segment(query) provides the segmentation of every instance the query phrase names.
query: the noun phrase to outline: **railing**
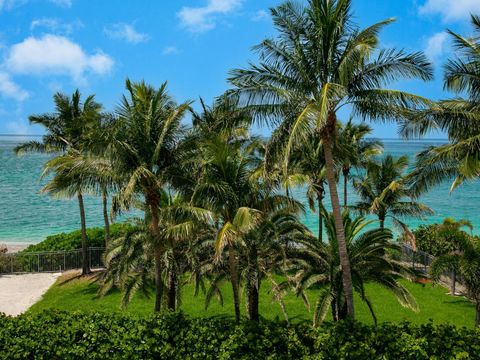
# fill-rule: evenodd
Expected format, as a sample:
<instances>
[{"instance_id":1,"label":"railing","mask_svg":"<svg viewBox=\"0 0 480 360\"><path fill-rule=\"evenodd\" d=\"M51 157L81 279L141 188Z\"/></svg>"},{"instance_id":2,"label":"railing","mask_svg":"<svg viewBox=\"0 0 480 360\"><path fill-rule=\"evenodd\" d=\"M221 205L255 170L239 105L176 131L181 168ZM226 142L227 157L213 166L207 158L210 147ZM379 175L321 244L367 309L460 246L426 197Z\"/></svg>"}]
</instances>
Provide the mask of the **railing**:
<instances>
[{"instance_id":1,"label":"railing","mask_svg":"<svg viewBox=\"0 0 480 360\"><path fill-rule=\"evenodd\" d=\"M406 263L409 263L412 269L419 271L425 274L425 275L429 275L430 267L432 263L435 259L435 257L427 253L420 250L415 250L410 246L406 244L401 244L401 260ZM452 292L456 292L455 287L464 292L463 279L456 272L452 270L453 271L444 271L440 278L440 282L447 286L451 287Z\"/></svg>"},{"instance_id":2,"label":"railing","mask_svg":"<svg viewBox=\"0 0 480 360\"><path fill-rule=\"evenodd\" d=\"M412 269L423 272L423 273L428 274L429 272L429 268L432 263L435 259L435 257L427 253L420 250L415 250L410 246L406 244L401 245L402 250L401 253L402 261L411 264Z\"/></svg>"},{"instance_id":3,"label":"railing","mask_svg":"<svg viewBox=\"0 0 480 360\"><path fill-rule=\"evenodd\" d=\"M70 270L78 269L82 268L82 249L67 251L37 252L27 253L23 252L8 254L0 254L0 274L27 273L50 272L60 272ZM87 261L88 261L90 268L99 268L104 267L103 256L105 248L99 247L93 247L88 249Z\"/></svg>"}]
</instances>

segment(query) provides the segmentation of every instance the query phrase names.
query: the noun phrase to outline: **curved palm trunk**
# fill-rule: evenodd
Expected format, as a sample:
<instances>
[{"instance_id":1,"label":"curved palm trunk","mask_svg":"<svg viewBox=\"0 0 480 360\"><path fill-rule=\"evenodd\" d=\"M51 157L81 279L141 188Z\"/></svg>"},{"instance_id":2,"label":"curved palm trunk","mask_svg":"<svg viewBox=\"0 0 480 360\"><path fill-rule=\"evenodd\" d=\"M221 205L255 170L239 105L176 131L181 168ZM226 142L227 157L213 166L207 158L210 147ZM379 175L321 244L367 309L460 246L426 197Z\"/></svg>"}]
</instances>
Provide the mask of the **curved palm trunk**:
<instances>
[{"instance_id":1,"label":"curved palm trunk","mask_svg":"<svg viewBox=\"0 0 480 360\"><path fill-rule=\"evenodd\" d=\"M317 198L318 218L319 227L318 234L318 238L320 242L323 242L323 217L322 213L323 203L323 191L317 193Z\"/></svg>"},{"instance_id":2,"label":"curved palm trunk","mask_svg":"<svg viewBox=\"0 0 480 360\"><path fill-rule=\"evenodd\" d=\"M81 225L81 231L82 253L82 275L86 275L91 272L89 264L88 253L88 247L86 231L86 222L84 206L83 197L81 192L78 192L77 195L79 206Z\"/></svg>"},{"instance_id":3,"label":"curved palm trunk","mask_svg":"<svg viewBox=\"0 0 480 360\"><path fill-rule=\"evenodd\" d=\"M110 239L110 226L108 214L108 200L107 195L105 191L102 192L103 208L104 225L105 235L105 246L106 248L108 244Z\"/></svg>"},{"instance_id":4,"label":"curved palm trunk","mask_svg":"<svg viewBox=\"0 0 480 360\"><path fill-rule=\"evenodd\" d=\"M259 278L257 260L257 252L256 248L253 248L250 255L249 265L250 268L248 276L248 303L247 301L249 319L258 322L259 320L259 289L260 285Z\"/></svg>"},{"instance_id":5,"label":"curved palm trunk","mask_svg":"<svg viewBox=\"0 0 480 360\"><path fill-rule=\"evenodd\" d=\"M348 180L349 170L348 168L344 168L343 171L343 178L344 182L343 186L344 196L344 210L347 210L348 204L348 188L347 190L348 184Z\"/></svg>"},{"instance_id":6,"label":"curved palm trunk","mask_svg":"<svg viewBox=\"0 0 480 360\"><path fill-rule=\"evenodd\" d=\"M229 268L233 295L235 314L235 319L237 323L240 321L240 310L239 291L239 287L237 274L236 261L233 246L230 242L228 248Z\"/></svg>"},{"instance_id":7,"label":"curved palm trunk","mask_svg":"<svg viewBox=\"0 0 480 360\"><path fill-rule=\"evenodd\" d=\"M167 298L167 305L169 310L175 311L176 307L176 293L177 283L176 274L174 269L171 269L169 273L168 293Z\"/></svg>"},{"instance_id":8,"label":"curved palm trunk","mask_svg":"<svg viewBox=\"0 0 480 360\"><path fill-rule=\"evenodd\" d=\"M161 309L161 306L163 294L163 283L161 277L161 268L162 252L160 247L158 243L156 243L154 251L155 265L155 306L154 311L158 313ZM158 221L159 222L158 214L156 206L150 204L151 218L151 228L152 236L157 240L159 233Z\"/></svg>"},{"instance_id":9,"label":"curved palm trunk","mask_svg":"<svg viewBox=\"0 0 480 360\"><path fill-rule=\"evenodd\" d=\"M335 173L332 150L332 143L330 134L327 133L323 138L323 144L326 167L326 173L334 219L339 250L340 263L342 270L342 280L344 289L347 308L347 313L350 318L354 319L354 311L353 288L350 264L345 237L344 229L338 194L336 186Z\"/></svg>"}]
</instances>

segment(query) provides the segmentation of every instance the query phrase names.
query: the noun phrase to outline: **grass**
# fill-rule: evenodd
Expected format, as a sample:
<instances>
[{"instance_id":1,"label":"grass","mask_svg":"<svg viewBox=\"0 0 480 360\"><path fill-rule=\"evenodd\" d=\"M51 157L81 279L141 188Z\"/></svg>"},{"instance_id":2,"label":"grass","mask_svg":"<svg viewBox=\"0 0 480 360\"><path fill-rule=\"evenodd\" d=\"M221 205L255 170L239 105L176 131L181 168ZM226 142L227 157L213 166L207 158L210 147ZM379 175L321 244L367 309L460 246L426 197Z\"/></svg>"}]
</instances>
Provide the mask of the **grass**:
<instances>
[{"instance_id":1,"label":"grass","mask_svg":"<svg viewBox=\"0 0 480 360\"><path fill-rule=\"evenodd\" d=\"M419 306L419 312L414 312L401 306L397 301L394 296L382 287L372 284L367 285L367 294L372 301L377 318L379 322L394 322L409 321L416 324L420 324L432 321L437 324L448 323L458 326L473 327L475 315L474 307L469 301L462 297L453 297L447 294L447 289L429 284L421 284L405 282L404 284L415 297ZM147 297L137 293L128 307L123 311L120 307L120 292L114 291L102 298L97 297L98 286L91 277L78 278L74 274L68 273L60 277L57 281L46 293L41 300L30 308L29 313L37 313L47 309L73 310L111 312L124 312L141 316L146 316L152 313L154 301L153 296ZM205 310L204 303L204 297L201 293L195 298L193 285L187 284L182 289L182 301L181 310L192 317L206 317L218 315L233 316L233 306L229 284L223 284L224 306L213 300L209 308ZM273 301L269 285L266 281L262 283L260 302L260 314L268 319L284 319L279 303ZM284 300L287 312L291 321L296 322L305 320L310 321L312 316L301 299L290 293L285 296ZM357 298L356 305L357 319L368 324L374 323L366 306ZM310 290L307 295L312 306L315 302L316 290ZM242 304L242 310L245 315L245 304Z\"/></svg>"}]
</instances>

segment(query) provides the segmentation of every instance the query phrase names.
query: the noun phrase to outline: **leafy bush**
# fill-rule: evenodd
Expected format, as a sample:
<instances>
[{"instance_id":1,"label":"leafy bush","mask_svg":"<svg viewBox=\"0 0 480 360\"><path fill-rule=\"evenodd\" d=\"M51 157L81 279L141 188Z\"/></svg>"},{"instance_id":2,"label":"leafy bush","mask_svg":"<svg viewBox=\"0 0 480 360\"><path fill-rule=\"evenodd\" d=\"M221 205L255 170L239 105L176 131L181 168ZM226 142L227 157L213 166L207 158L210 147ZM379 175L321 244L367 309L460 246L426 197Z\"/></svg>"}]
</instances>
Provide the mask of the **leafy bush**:
<instances>
[{"instance_id":1,"label":"leafy bush","mask_svg":"<svg viewBox=\"0 0 480 360\"><path fill-rule=\"evenodd\" d=\"M443 223L439 224L422 225L413 231L414 236L415 234L417 248L434 256L440 256L454 251L458 244L463 242L472 236L462 229L462 224L465 220L456 221L450 218L446 218ZM479 239L476 235L475 238Z\"/></svg>"},{"instance_id":2,"label":"leafy bush","mask_svg":"<svg viewBox=\"0 0 480 360\"><path fill-rule=\"evenodd\" d=\"M435 326L430 323L420 326L415 326L408 323L396 324L386 324L376 327L356 323L344 322L337 324L328 324L318 330L303 324L292 326L281 323L263 322L259 325L244 322L237 326L230 320L221 318L191 319L180 313L167 313L144 318L112 314L93 314L50 311L35 315L26 314L15 318L0 315L0 359L73 359L79 358L98 359L115 358L138 359L349 359L453 359L474 359L480 357L480 331L446 325Z\"/></svg>"},{"instance_id":3,"label":"leafy bush","mask_svg":"<svg viewBox=\"0 0 480 360\"><path fill-rule=\"evenodd\" d=\"M29 246L24 252L58 251L65 250L72 250L81 248L81 230L77 230L69 233L62 233L49 236L43 241L37 244ZM87 236L90 247L104 247L105 237L104 228L87 228ZM114 238L124 233L133 227L130 223L115 223L110 226L110 237Z\"/></svg>"}]
</instances>

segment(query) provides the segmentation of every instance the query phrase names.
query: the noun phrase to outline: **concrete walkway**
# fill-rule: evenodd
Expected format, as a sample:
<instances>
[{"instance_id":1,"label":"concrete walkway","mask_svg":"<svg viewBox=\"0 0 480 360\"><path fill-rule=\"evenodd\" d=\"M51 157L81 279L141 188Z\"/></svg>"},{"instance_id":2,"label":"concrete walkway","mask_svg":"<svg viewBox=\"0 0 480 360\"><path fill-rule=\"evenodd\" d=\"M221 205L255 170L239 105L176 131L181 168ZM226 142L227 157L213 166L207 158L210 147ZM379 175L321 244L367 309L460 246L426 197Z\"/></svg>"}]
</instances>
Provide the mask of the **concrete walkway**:
<instances>
[{"instance_id":1,"label":"concrete walkway","mask_svg":"<svg viewBox=\"0 0 480 360\"><path fill-rule=\"evenodd\" d=\"M0 275L0 313L5 313L8 315L16 316L24 312L32 305L37 302L46 291L54 284L56 280L61 274L59 273L36 273L34 274L4 275Z\"/></svg>"}]
</instances>

